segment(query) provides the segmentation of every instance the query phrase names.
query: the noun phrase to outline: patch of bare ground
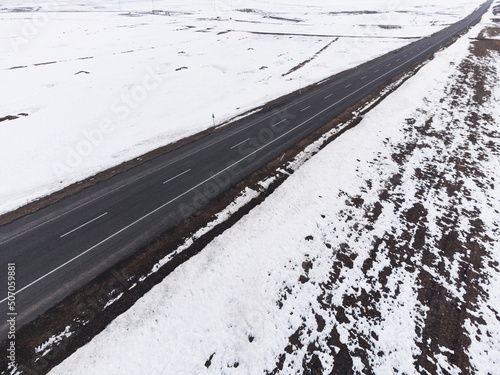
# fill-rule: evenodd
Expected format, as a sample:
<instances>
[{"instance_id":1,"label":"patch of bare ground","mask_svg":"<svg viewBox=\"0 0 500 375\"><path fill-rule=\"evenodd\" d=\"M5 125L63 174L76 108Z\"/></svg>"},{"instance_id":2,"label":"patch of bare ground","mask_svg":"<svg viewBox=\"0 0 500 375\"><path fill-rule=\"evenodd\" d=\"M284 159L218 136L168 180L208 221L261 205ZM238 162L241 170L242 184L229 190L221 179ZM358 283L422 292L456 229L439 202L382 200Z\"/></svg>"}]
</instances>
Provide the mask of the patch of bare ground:
<instances>
[{"instance_id":1,"label":"patch of bare ground","mask_svg":"<svg viewBox=\"0 0 500 375\"><path fill-rule=\"evenodd\" d=\"M380 28L385 29L391 30L392 29L400 29L403 27L399 25L379 25Z\"/></svg>"},{"instance_id":2,"label":"patch of bare ground","mask_svg":"<svg viewBox=\"0 0 500 375\"><path fill-rule=\"evenodd\" d=\"M379 14L384 12L376 11L340 11L338 12L329 12L328 15L358 15L375 14Z\"/></svg>"},{"instance_id":3,"label":"patch of bare ground","mask_svg":"<svg viewBox=\"0 0 500 375\"><path fill-rule=\"evenodd\" d=\"M443 145L453 145L453 152L442 152L435 156L435 165L446 164L446 171L439 171L432 165L418 172L421 199L429 192L439 190L449 201L435 221L439 228L440 236L432 238L424 232L422 241L431 245L422 247L422 267L419 277L421 285L419 299L423 305L429 308L424 324L421 330L420 355L415 359L416 368L433 373L438 373L437 355L447 348L446 356L449 363L460 369L462 373L475 373L468 350L471 338L465 328L467 320L477 327L486 324L477 310L479 302L488 297L482 286L488 283L486 266L491 259L488 250L494 240L487 235L480 210L465 181L470 181L481 190L485 191L496 182L483 168L482 161L500 157L499 134L490 133L485 125L494 120L483 113L482 106L492 98L488 85L493 77L498 77L491 63L491 51L499 52L500 44L483 41L477 41L472 44L470 57L461 63L456 81L449 92L454 96L450 116L454 106L468 109L463 123L449 122L445 128L437 134ZM453 276L445 265L452 263L459 258L458 275ZM462 291L462 296L453 295L446 285L454 285ZM464 86L471 92L472 96L461 95ZM465 221L468 228L465 232L459 224ZM458 130L462 132L461 137L456 136Z\"/></svg>"},{"instance_id":4,"label":"patch of bare ground","mask_svg":"<svg viewBox=\"0 0 500 375\"><path fill-rule=\"evenodd\" d=\"M491 38L495 38L499 36L500 34L500 28L496 27L488 27L481 31L479 35L478 40L485 40L491 42L495 45L495 42L499 42L500 40L496 39L491 40ZM491 48L494 49L496 48Z\"/></svg>"},{"instance_id":5,"label":"patch of bare ground","mask_svg":"<svg viewBox=\"0 0 500 375\"><path fill-rule=\"evenodd\" d=\"M311 58L304 61L294 67L287 72L282 75L284 77L300 69L320 55L323 52L335 42L339 39L337 38L331 41L312 56Z\"/></svg>"},{"instance_id":6,"label":"patch of bare ground","mask_svg":"<svg viewBox=\"0 0 500 375\"><path fill-rule=\"evenodd\" d=\"M355 35L349 35L327 34L315 34L293 33L267 32L260 31L239 31L242 32L247 32L252 34L263 35L288 36L300 36L309 37L332 38L342 38L365 39L393 39L414 40L419 39L418 37L408 36L390 36L368 35L361 35L363 36ZM238 21L241 22L254 22L252 21Z\"/></svg>"},{"instance_id":7,"label":"patch of bare ground","mask_svg":"<svg viewBox=\"0 0 500 375\"><path fill-rule=\"evenodd\" d=\"M237 11L245 13L256 13L260 14L261 13L253 9L247 8L243 9L238 9Z\"/></svg>"},{"instance_id":8,"label":"patch of bare ground","mask_svg":"<svg viewBox=\"0 0 500 375\"><path fill-rule=\"evenodd\" d=\"M24 113L20 113L17 115L10 115L2 117L0 117L0 122L7 121L15 120L19 118L21 116L28 116L28 114Z\"/></svg>"},{"instance_id":9,"label":"patch of bare ground","mask_svg":"<svg viewBox=\"0 0 500 375\"><path fill-rule=\"evenodd\" d=\"M299 19L295 19L287 18L276 16L269 16L270 19L272 19L284 21L297 23L304 22L303 20Z\"/></svg>"},{"instance_id":10,"label":"patch of bare ground","mask_svg":"<svg viewBox=\"0 0 500 375\"><path fill-rule=\"evenodd\" d=\"M500 137L495 120L483 107L491 100L491 85L499 85L499 77L493 63L500 55L500 46L494 41L477 40L471 43L470 54L458 67L437 107L421 108L417 118L409 118L404 125L404 142L397 145L387 138L386 143L398 168L392 175L378 184L369 180L355 192L340 192L339 197L345 198L345 205L325 214L335 215L339 223L332 233L324 233L325 238L345 238L345 242L336 247L324 242L324 250L333 259L328 281L319 285L318 305L312 304L310 315L315 317L317 324L303 325L295 331L270 374L287 373L287 362L302 361L303 374L371 374L384 363L394 363L390 354L379 340L382 306L392 305L395 310L405 302L399 299L407 281L414 281L415 308L405 323L415 327L412 357L414 373L437 374L474 374L479 372L472 362L471 342L480 340L478 334L488 329L479 306L489 299L487 290L491 269L498 271L498 263L492 256L492 249L498 244L492 236L492 223L484 217L480 207L486 201L489 206L499 203L492 190L498 183L488 170L487 161L500 159ZM298 283L309 280L308 273L315 263L305 259L307 265ZM387 162L379 155L370 163L375 171ZM392 215L397 221L380 223L380 218L384 213ZM279 303L284 303L293 290L287 289ZM403 373L395 364L390 373ZM348 275L356 280L346 287ZM383 235L373 229L386 228ZM368 243L368 252L361 251L363 246ZM378 201L369 200L378 194ZM500 235L497 227L493 233Z\"/></svg>"}]
</instances>

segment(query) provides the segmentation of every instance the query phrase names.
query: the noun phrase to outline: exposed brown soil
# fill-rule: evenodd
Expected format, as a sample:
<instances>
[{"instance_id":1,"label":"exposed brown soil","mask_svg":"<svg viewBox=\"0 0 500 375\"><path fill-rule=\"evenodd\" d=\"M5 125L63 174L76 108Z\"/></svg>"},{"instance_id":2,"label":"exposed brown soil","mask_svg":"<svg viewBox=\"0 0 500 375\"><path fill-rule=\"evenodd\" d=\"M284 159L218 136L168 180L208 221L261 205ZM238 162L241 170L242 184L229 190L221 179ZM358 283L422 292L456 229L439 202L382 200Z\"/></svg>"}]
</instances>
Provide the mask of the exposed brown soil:
<instances>
[{"instance_id":1,"label":"exposed brown soil","mask_svg":"<svg viewBox=\"0 0 500 375\"><path fill-rule=\"evenodd\" d=\"M259 14L261 13L253 9L245 8L247 9L238 9L237 11L245 13L259 13Z\"/></svg>"},{"instance_id":2,"label":"exposed brown soil","mask_svg":"<svg viewBox=\"0 0 500 375\"><path fill-rule=\"evenodd\" d=\"M450 295L446 287L425 270L420 271L420 278L422 285L418 299L430 308L422 333L422 353L416 360L417 368L422 368L434 374L437 370L435 362L429 361L440 351L439 347L449 348L453 353L448 356L448 360L466 373L474 373L467 350L470 340L463 328L467 319L478 326L486 323L477 318L476 311L480 298L484 296L480 285L485 283L484 264L490 256L485 250L485 243L493 240L487 237L477 208L471 211L463 208L463 202L470 195L462 184L465 179L472 179L479 186L488 183L488 178L481 169L478 161L470 157L470 150L478 151L482 154L498 155L499 151L498 147L484 141L488 136L482 132L480 114L475 112L489 99L491 93L485 87L485 83L492 74L484 65L476 63L473 59L466 59L461 65L456 87L452 88L452 93L460 93L460 85L468 85L474 88L475 96L469 99L457 98L457 104L471 108L471 112L466 120L471 133L466 142L458 146L456 154L448 158L447 162L454 179L450 180L442 174L432 170L429 165L427 173L419 175L423 191L430 191L436 187L446 189L450 199L446 214L439 224L442 229L442 237L436 245L442 258L436 258L436 254L424 247L422 261L423 265L435 268L438 261L438 269L442 271L444 262L459 257L463 262L459 272L460 278L454 281L449 274L440 272L450 283L458 283L466 290L463 299ZM500 51L499 46L485 41L473 42L472 52L483 57L486 50ZM465 217L469 218L471 227L466 240L461 239L457 231L458 222ZM450 127L437 135L447 143L452 144L454 123L449 123ZM420 242L430 241L423 227L420 234Z\"/></svg>"},{"instance_id":3,"label":"exposed brown soil","mask_svg":"<svg viewBox=\"0 0 500 375\"><path fill-rule=\"evenodd\" d=\"M341 14L354 15L373 14L380 14L384 12L376 11L341 11L339 12L330 12L327 14L332 15L337 15Z\"/></svg>"},{"instance_id":4,"label":"exposed brown soil","mask_svg":"<svg viewBox=\"0 0 500 375\"><path fill-rule=\"evenodd\" d=\"M22 116L23 117L28 116L28 114L26 113L20 113L17 115L10 115L2 117L0 117L0 122L6 121L13 120L17 119Z\"/></svg>"},{"instance_id":5,"label":"exposed brown soil","mask_svg":"<svg viewBox=\"0 0 500 375\"><path fill-rule=\"evenodd\" d=\"M480 34L478 38L480 40L486 40L490 42L495 43L499 41L498 39L492 40L489 38L495 38L499 36L500 34L500 28L498 27L488 27L483 30Z\"/></svg>"},{"instance_id":6,"label":"exposed brown soil","mask_svg":"<svg viewBox=\"0 0 500 375\"><path fill-rule=\"evenodd\" d=\"M11 115L7 115L9 116L2 117L0 118L0 122L11 120L14 120L19 118L19 116Z\"/></svg>"},{"instance_id":7,"label":"exposed brown soil","mask_svg":"<svg viewBox=\"0 0 500 375\"><path fill-rule=\"evenodd\" d=\"M297 19L286 18L282 17L274 16L269 16L270 19L272 19L284 21L297 23L304 22L303 20Z\"/></svg>"},{"instance_id":8,"label":"exposed brown soil","mask_svg":"<svg viewBox=\"0 0 500 375\"><path fill-rule=\"evenodd\" d=\"M323 374L325 364L320 360L326 356L333 359L334 367L330 374L373 374L373 363L389 354L377 349L378 334L374 331L353 328L349 333L348 344L340 339L339 330L335 327L345 324L356 327L355 323L359 318L377 325L381 318L378 304L383 296L398 297L400 288L389 287L388 280L394 272L407 272L416 276L418 281L418 301L426 310L421 321L416 324L416 344L421 352L413 356L415 372L431 374L448 373L438 362L443 355L452 368L457 369L463 374L474 374L478 372L471 362L471 335L465 328L468 324L479 329L486 329L486 324L479 310L480 303L489 299L484 286L489 284L488 268L498 269L498 263L492 260L490 251L494 243L487 233L477 202L467 187L472 184L483 191L488 200L487 190L498 182L486 173L482 162L500 158L500 132L490 132L494 119L483 113L482 106L492 98L487 84L494 77L498 80L498 74L490 62L499 56L500 46L496 41L478 40L471 42L470 56L462 61L441 102L443 106L439 120L433 112L422 111L423 116L419 119L409 118L404 126L405 140L402 144L391 144L393 151L392 159L399 165L399 170L386 180L384 189L379 191L380 201L370 204L363 193L352 196L345 191L346 209L338 213L338 217L350 222L349 243L362 242L361 238L369 236L384 209L379 202L392 202L395 215L400 218L400 232L388 229L382 237L373 236L372 248L362 267L366 283L370 288L356 287L352 293L344 294L341 305L332 304L344 280L342 271L351 269L358 256L358 250L345 243L335 248L325 242L325 251L330 253L334 261L328 282L320 286L321 293L318 298L321 311L311 311L316 317L317 324L316 333L323 332L326 318L334 324L326 343L318 344L314 327L302 325L291 337L271 374L288 373L284 367L288 357L297 358L298 348L308 348L302 364L304 374ZM410 197L401 189L403 177L412 167L407 164L413 155L424 149L433 155L421 163L414 173L415 196ZM443 197L442 203L431 216L426 207L428 196ZM306 258L308 264L298 282L307 279L308 271L315 263ZM459 109L466 113L464 123L454 118L454 111ZM457 274L452 274L447 265L455 262L460 259ZM360 191L369 193L372 189L372 181L367 181ZM355 359L363 364L362 370L356 371L352 368ZM430 234L430 225L438 227L440 235ZM469 230L464 231L460 224L466 219ZM374 266L387 261L391 265L382 268ZM415 202L410 208L405 205L409 198ZM283 296L284 301L292 292L288 289ZM353 221L362 212L363 220ZM464 95L466 87L474 95ZM373 167L384 160L375 159ZM452 289L460 290L461 294L451 293Z\"/></svg>"},{"instance_id":9,"label":"exposed brown soil","mask_svg":"<svg viewBox=\"0 0 500 375\"><path fill-rule=\"evenodd\" d=\"M379 25L380 28L387 29L400 29L403 27L399 25Z\"/></svg>"},{"instance_id":10,"label":"exposed brown soil","mask_svg":"<svg viewBox=\"0 0 500 375\"><path fill-rule=\"evenodd\" d=\"M300 69L313 60L323 52L332 44L338 40L338 38L335 39L331 41L321 49L317 52L309 59L302 62L291 69L286 73L285 72L282 76L284 77Z\"/></svg>"},{"instance_id":11,"label":"exposed brown soil","mask_svg":"<svg viewBox=\"0 0 500 375\"><path fill-rule=\"evenodd\" d=\"M51 61L51 62L35 63L34 66L37 66L48 65L57 63L57 61Z\"/></svg>"},{"instance_id":12,"label":"exposed brown soil","mask_svg":"<svg viewBox=\"0 0 500 375\"><path fill-rule=\"evenodd\" d=\"M389 36L365 35L361 36L357 35L341 35L315 34L293 33L266 32L254 31L248 31L248 33L260 35L265 35L288 36L300 36L309 37L332 38L349 38L372 39L415 39L413 40L420 39L417 37L399 37ZM244 22L250 22L249 20ZM243 30L239 32L244 32Z\"/></svg>"}]
</instances>

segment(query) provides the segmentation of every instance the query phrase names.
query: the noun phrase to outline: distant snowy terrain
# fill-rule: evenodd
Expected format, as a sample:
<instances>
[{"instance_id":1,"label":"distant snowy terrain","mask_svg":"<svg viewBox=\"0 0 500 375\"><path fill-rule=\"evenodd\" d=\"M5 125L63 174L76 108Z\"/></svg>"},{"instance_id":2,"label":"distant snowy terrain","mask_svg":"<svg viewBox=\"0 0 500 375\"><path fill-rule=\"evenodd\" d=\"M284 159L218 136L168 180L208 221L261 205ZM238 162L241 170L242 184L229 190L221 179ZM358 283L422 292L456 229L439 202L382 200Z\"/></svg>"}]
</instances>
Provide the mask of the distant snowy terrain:
<instances>
[{"instance_id":1,"label":"distant snowy terrain","mask_svg":"<svg viewBox=\"0 0 500 375\"><path fill-rule=\"evenodd\" d=\"M51 374L293 374L393 374L498 374L500 359L500 137L500 20L490 12L484 21L448 49L440 53L414 77L365 116L362 122L316 154L260 205L148 293L93 340L53 370Z\"/></svg>"},{"instance_id":2,"label":"distant snowy terrain","mask_svg":"<svg viewBox=\"0 0 500 375\"><path fill-rule=\"evenodd\" d=\"M0 2L0 81L3 87L0 104L0 214L6 212L106 169L212 126L212 114L218 124L280 96L362 63L437 31L470 13L481 1L461 0L391 1L382 0L336 1L234 1L110 1L76 2L65 0L50 2L5 0ZM151 14L153 4L157 14Z\"/></svg>"}]
</instances>

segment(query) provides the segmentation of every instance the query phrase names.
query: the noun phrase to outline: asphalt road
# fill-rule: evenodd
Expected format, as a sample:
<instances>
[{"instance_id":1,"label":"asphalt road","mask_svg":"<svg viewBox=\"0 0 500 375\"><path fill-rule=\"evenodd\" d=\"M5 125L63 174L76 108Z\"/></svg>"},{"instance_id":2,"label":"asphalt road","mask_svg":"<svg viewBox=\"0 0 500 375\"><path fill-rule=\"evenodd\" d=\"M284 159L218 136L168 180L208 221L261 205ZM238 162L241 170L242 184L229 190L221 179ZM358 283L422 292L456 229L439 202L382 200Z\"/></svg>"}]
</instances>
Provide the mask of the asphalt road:
<instances>
[{"instance_id":1,"label":"asphalt road","mask_svg":"<svg viewBox=\"0 0 500 375\"><path fill-rule=\"evenodd\" d=\"M18 329L121 260L132 254L157 235L176 225L184 218L206 205L208 201L280 154L390 80L413 66L425 56L436 50L480 17L491 4L490 0L469 17L432 36L420 40L396 52L387 55L338 79L324 83L305 93L294 97L274 110L255 114L222 128L206 137L130 170L55 204L0 228L0 341L5 340L8 327L7 319L15 315ZM15 263L15 312L8 311L8 263Z\"/></svg>"}]
</instances>

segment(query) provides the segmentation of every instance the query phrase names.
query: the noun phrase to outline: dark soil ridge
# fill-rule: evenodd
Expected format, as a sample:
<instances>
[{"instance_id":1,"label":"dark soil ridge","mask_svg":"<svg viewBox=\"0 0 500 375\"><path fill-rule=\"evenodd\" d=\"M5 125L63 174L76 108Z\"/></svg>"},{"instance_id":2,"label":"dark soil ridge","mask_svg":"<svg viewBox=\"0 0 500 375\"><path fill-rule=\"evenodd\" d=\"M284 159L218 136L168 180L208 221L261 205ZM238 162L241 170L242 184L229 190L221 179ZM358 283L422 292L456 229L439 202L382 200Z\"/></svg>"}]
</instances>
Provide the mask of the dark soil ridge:
<instances>
[{"instance_id":1,"label":"dark soil ridge","mask_svg":"<svg viewBox=\"0 0 500 375\"><path fill-rule=\"evenodd\" d=\"M288 36L298 36L309 37L332 38L343 38L366 39L401 39L416 40L421 38L419 37L405 37L383 36L365 35L361 36L357 35L353 35L321 34L315 34L293 33L267 32L252 31L245 31L248 33L260 35L265 35ZM245 32L244 30L239 32Z\"/></svg>"},{"instance_id":2,"label":"dark soil ridge","mask_svg":"<svg viewBox=\"0 0 500 375\"><path fill-rule=\"evenodd\" d=\"M338 40L340 38L335 38L335 39L331 41L328 43L317 52L310 58L298 64L282 75L284 77L300 69L312 61L323 52L332 44Z\"/></svg>"}]
</instances>

